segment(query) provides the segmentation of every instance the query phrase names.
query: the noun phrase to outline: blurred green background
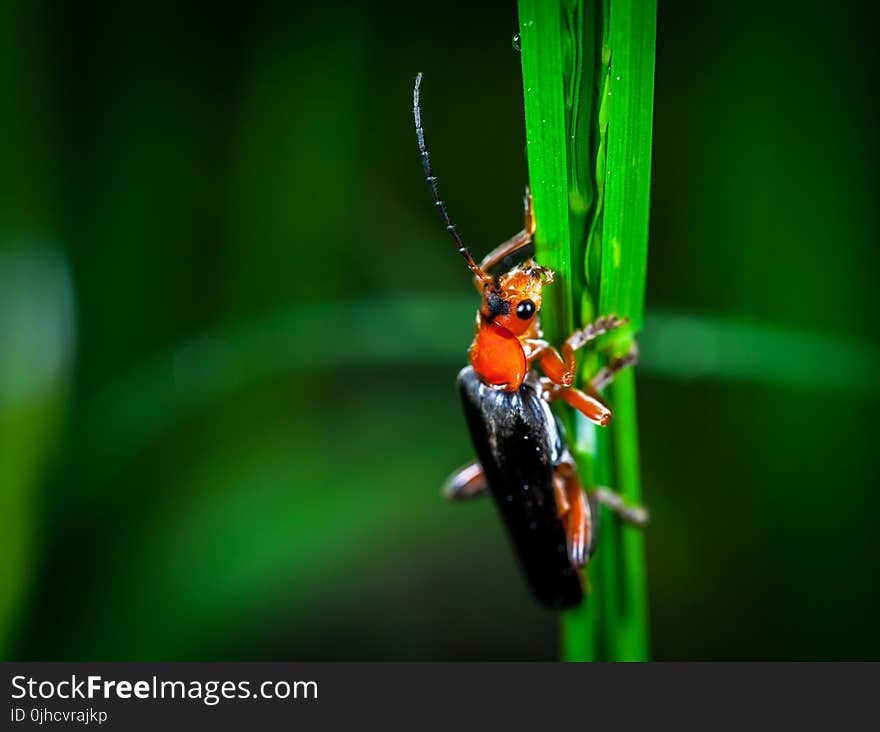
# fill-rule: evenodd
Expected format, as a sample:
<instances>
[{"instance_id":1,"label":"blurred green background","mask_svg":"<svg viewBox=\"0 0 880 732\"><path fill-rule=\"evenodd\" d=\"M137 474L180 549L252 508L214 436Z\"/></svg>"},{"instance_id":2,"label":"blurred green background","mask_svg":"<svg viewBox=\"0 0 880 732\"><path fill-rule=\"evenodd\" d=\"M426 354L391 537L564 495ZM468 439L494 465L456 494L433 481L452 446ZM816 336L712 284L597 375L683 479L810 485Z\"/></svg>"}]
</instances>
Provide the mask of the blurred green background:
<instances>
[{"instance_id":1,"label":"blurred green background","mask_svg":"<svg viewBox=\"0 0 880 732\"><path fill-rule=\"evenodd\" d=\"M472 454L453 384L465 360L475 305L465 269L432 210L411 127L411 85L423 70L425 126L444 196L465 238L481 254L519 228L526 171L515 2L434 5L339 2L307 7L284 3L190 7L178 4L51 3L10 1L0 6L0 637L0 657L22 660L495 659L558 657L558 619L531 602L490 502L448 506L439 497L440 482ZM662 2L658 22L653 188L647 320L638 380L644 485L653 520L647 536L652 646L656 659L878 659L877 410L880 403L876 12L868 4L744 3L732 5Z\"/></svg>"}]
</instances>

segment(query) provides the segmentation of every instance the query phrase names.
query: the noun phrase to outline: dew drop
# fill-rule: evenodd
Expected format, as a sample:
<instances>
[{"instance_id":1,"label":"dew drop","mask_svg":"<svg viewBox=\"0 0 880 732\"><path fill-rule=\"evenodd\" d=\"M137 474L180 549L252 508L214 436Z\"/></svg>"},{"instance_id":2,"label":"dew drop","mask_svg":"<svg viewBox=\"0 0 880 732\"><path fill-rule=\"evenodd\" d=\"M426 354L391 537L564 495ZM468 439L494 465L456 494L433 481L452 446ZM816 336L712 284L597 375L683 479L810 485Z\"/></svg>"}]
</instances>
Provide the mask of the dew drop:
<instances>
[{"instance_id":1,"label":"dew drop","mask_svg":"<svg viewBox=\"0 0 880 732\"><path fill-rule=\"evenodd\" d=\"M512 41L513 48L518 52L521 52L521 37L519 33L518 33L513 36Z\"/></svg>"}]
</instances>

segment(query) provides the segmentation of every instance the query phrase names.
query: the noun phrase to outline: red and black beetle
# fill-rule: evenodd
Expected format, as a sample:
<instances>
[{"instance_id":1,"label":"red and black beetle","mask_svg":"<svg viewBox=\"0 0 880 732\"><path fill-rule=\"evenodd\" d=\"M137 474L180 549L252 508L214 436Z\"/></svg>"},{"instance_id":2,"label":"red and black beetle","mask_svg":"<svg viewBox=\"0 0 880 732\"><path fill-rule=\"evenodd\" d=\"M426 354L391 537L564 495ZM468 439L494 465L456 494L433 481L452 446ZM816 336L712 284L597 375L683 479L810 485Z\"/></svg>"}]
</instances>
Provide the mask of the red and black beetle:
<instances>
[{"instance_id":1,"label":"red and black beetle","mask_svg":"<svg viewBox=\"0 0 880 732\"><path fill-rule=\"evenodd\" d=\"M534 593L541 602L555 608L577 605L583 597L580 570L587 564L595 546L597 502L607 505L626 521L642 525L647 517L644 509L625 506L618 495L604 488L591 491L588 498L579 481L575 461L567 448L562 425L550 410L549 402L560 398L600 426L609 423L612 412L597 395L616 372L637 360L635 349L599 372L586 391L572 386L576 367L575 352L626 321L611 315L571 334L559 351L543 339L538 316L543 287L553 281L553 272L528 259L501 276L491 275L491 269L532 242L535 224L529 191L525 195L525 228L518 234L496 248L477 264L463 243L439 196L424 139L419 101L421 72L414 85L414 121L424 169L437 210L471 271L483 301L476 317L476 333L469 352L470 364L459 373L458 385L477 458L459 469L447 481L443 493L452 500L465 499L491 491ZM540 363L543 378L531 367Z\"/></svg>"}]
</instances>

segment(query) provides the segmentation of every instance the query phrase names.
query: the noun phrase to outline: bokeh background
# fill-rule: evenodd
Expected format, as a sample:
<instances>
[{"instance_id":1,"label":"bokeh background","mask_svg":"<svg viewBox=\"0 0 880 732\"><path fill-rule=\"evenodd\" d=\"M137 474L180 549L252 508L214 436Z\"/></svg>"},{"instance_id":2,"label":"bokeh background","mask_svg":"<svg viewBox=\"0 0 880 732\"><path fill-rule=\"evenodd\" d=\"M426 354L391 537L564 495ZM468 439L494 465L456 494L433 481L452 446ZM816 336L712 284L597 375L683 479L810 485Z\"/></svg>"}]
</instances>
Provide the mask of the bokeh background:
<instances>
[{"instance_id":1,"label":"bokeh background","mask_svg":"<svg viewBox=\"0 0 880 732\"><path fill-rule=\"evenodd\" d=\"M531 602L490 501L447 506L438 494L445 475L472 455L453 385L468 346L475 304L466 272L431 207L411 127L411 86L416 71L425 71L424 112L430 147L452 215L476 252L484 252L519 228L526 171L515 2L256 4L197 7L175 4L11 2L0 4L0 654L18 660L399 659L550 659L558 656L558 620ZM652 215L644 362L638 372L643 479L654 522L647 535L653 653L657 659L878 659L878 409L880 402L876 12L867 4L782 2L710 3L661 3L658 25Z\"/></svg>"}]
</instances>

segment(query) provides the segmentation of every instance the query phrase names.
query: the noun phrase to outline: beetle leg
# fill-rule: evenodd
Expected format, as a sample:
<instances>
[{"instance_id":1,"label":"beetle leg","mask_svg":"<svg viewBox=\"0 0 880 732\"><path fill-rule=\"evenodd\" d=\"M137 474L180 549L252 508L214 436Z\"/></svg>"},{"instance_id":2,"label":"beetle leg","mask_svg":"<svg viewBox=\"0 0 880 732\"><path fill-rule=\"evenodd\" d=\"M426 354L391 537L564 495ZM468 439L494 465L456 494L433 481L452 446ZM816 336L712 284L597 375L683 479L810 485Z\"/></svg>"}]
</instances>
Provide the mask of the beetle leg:
<instances>
[{"instance_id":1,"label":"beetle leg","mask_svg":"<svg viewBox=\"0 0 880 732\"><path fill-rule=\"evenodd\" d=\"M532 240L532 235L525 230L522 230L511 238L495 248L481 261L480 267L485 272L492 268L508 256L529 244ZM475 277L475 281L478 290L482 291L483 281Z\"/></svg>"},{"instance_id":2,"label":"beetle leg","mask_svg":"<svg viewBox=\"0 0 880 732\"><path fill-rule=\"evenodd\" d=\"M571 386L573 379L573 372L567 368L560 354L545 339L529 338L522 341L523 347L528 363L539 360L542 369L552 383L566 387Z\"/></svg>"},{"instance_id":3,"label":"beetle leg","mask_svg":"<svg viewBox=\"0 0 880 732\"><path fill-rule=\"evenodd\" d=\"M553 383L563 387L570 387L573 382L574 374L572 370L557 351L551 347L544 351L540 358L540 364L542 369L546 375Z\"/></svg>"},{"instance_id":4,"label":"beetle leg","mask_svg":"<svg viewBox=\"0 0 880 732\"><path fill-rule=\"evenodd\" d=\"M563 519L565 526L569 559L573 566L578 569L583 567L588 563L592 542L592 514L590 505L580 483L573 465L564 463L557 468L556 477L560 478L564 485L565 498L569 508Z\"/></svg>"},{"instance_id":5,"label":"beetle leg","mask_svg":"<svg viewBox=\"0 0 880 732\"><path fill-rule=\"evenodd\" d=\"M631 506L625 504L621 495L607 488L602 487L598 487L590 493L601 504L607 507L617 515L621 520L632 525L640 527L645 527L649 521L649 514L646 508L642 506Z\"/></svg>"},{"instance_id":6,"label":"beetle leg","mask_svg":"<svg viewBox=\"0 0 880 732\"><path fill-rule=\"evenodd\" d=\"M443 496L450 500L464 500L485 494L488 488L482 467L478 461L474 460L461 467L450 476L445 483L442 490Z\"/></svg>"},{"instance_id":7,"label":"beetle leg","mask_svg":"<svg viewBox=\"0 0 880 732\"><path fill-rule=\"evenodd\" d=\"M562 358L569 370L575 371L575 352L604 334L625 325L629 320L612 315L601 318L579 330L572 333L562 346Z\"/></svg>"},{"instance_id":8,"label":"beetle leg","mask_svg":"<svg viewBox=\"0 0 880 732\"><path fill-rule=\"evenodd\" d=\"M557 471L553 477L554 490L558 517L562 520L570 510L570 505L566 493L566 480Z\"/></svg>"},{"instance_id":9,"label":"beetle leg","mask_svg":"<svg viewBox=\"0 0 880 732\"><path fill-rule=\"evenodd\" d=\"M554 373L553 369L564 369L566 364L561 361L548 366L544 362L551 362L552 358L548 354L553 353L558 360L559 354L550 349L541 356L541 364L548 376L540 380L544 396L549 400L561 399L579 411L591 421L601 426L607 425L610 421L613 412L599 399L598 392L612 382L615 374L624 368L638 363L638 348L634 343L629 352L602 369L596 375L590 382L588 391L582 391L558 380L553 376L558 376L559 372Z\"/></svg>"},{"instance_id":10,"label":"beetle leg","mask_svg":"<svg viewBox=\"0 0 880 732\"><path fill-rule=\"evenodd\" d=\"M534 215L533 200L529 185L526 185L523 199L524 209L524 230L528 233L530 237L534 235L536 228L536 224Z\"/></svg>"},{"instance_id":11,"label":"beetle leg","mask_svg":"<svg viewBox=\"0 0 880 732\"><path fill-rule=\"evenodd\" d=\"M597 396L590 394L574 387L566 387L555 384L550 380L542 380L541 383L544 388L544 395L551 401L561 399L576 409L592 422L601 426L607 425L611 421L612 412Z\"/></svg>"},{"instance_id":12,"label":"beetle leg","mask_svg":"<svg viewBox=\"0 0 880 732\"><path fill-rule=\"evenodd\" d=\"M545 340L538 338L525 338L521 342L527 361L530 363L536 359L539 358L551 348L550 344Z\"/></svg>"},{"instance_id":13,"label":"beetle leg","mask_svg":"<svg viewBox=\"0 0 880 732\"><path fill-rule=\"evenodd\" d=\"M616 359L597 373L590 382L590 386L593 391L598 392L610 384L616 373L629 366L637 364L639 359L639 354L637 344L633 343L628 353L621 357Z\"/></svg>"},{"instance_id":14,"label":"beetle leg","mask_svg":"<svg viewBox=\"0 0 880 732\"><path fill-rule=\"evenodd\" d=\"M480 269L487 272L505 258L531 243L535 229L535 222L532 203L532 198L529 187L527 185L524 198L525 222L524 229L494 249L484 257L480 264ZM476 283L478 289L482 291L483 281L478 279Z\"/></svg>"}]
</instances>

